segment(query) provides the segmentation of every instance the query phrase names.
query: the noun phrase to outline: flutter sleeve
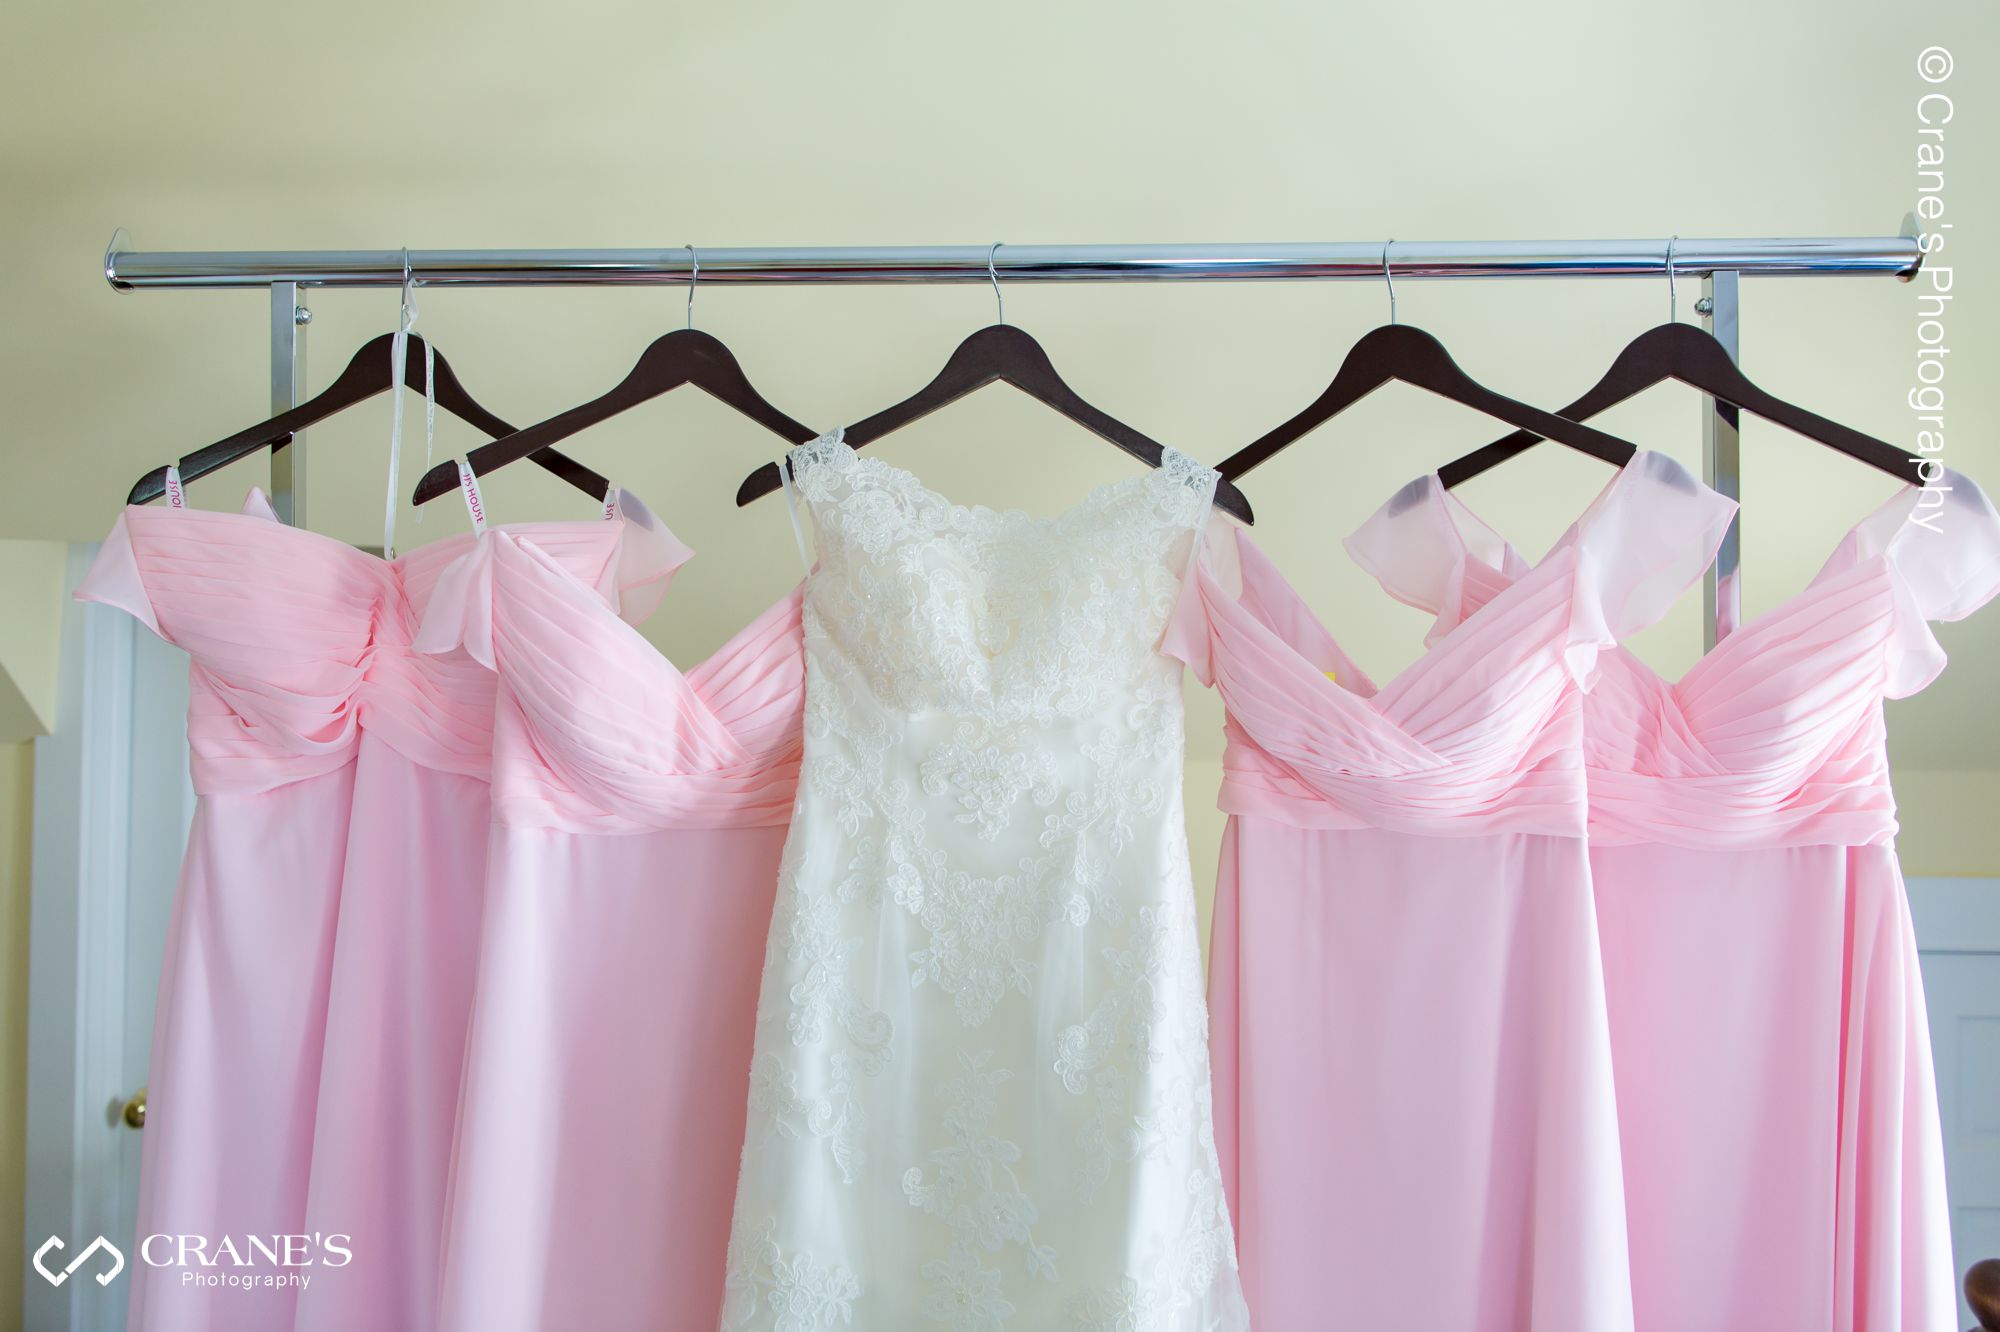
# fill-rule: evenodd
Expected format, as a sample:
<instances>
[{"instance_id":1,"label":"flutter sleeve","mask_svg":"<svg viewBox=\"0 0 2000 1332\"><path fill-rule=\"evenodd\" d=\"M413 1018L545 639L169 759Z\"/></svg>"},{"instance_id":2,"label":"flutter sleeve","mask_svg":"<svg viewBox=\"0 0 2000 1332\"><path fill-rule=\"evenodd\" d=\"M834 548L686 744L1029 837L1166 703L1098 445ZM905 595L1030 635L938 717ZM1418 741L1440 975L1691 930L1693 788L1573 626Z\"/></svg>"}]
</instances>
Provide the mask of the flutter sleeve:
<instances>
[{"instance_id":1,"label":"flutter sleeve","mask_svg":"<svg viewBox=\"0 0 2000 1332\"><path fill-rule=\"evenodd\" d=\"M117 607L191 656L194 683L188 732L198 791L259 790L332 769L350 758L357 732L358 694L365 677L379 609L391 587L382 562L330 538L280 525L255 494L242 513L132 506L122 512L74 596Z\"/></svg>"},{"instance_id":2,"label":"flutter sleeve","mask_svg":"<svg viewBox=\"0 0 2000 1332\"><path fill-rule=\"evenodd\" d=\"M1706 486L1679 463L1662 453L1638 452L1561 541L1575 546L1576 570L1564 660L1573 679L1586 689L1595 681L1599 653L1660 620L1710 565L1737 509L1737 503Z\"/></svg>"},{"instance_id":3,"label":"flutter sleeve","mask_svg":"<svg viewBox=\"0 0 2000 1332\"><path fill-rule=\"evenodd\" d=\"M1934 622L1964 620L2000 593L2000 514L1982 488L1968 476L1947 469L1927 485L1908 487L1859 525L1829 561L1825 573L1878 556L1883 557L1894 581L1897 603L1885 648L1884 694L1892 699L1910 696L1927 687L1945 668L1946 653L1929 626Z\"/></svg>"}]
</instances>

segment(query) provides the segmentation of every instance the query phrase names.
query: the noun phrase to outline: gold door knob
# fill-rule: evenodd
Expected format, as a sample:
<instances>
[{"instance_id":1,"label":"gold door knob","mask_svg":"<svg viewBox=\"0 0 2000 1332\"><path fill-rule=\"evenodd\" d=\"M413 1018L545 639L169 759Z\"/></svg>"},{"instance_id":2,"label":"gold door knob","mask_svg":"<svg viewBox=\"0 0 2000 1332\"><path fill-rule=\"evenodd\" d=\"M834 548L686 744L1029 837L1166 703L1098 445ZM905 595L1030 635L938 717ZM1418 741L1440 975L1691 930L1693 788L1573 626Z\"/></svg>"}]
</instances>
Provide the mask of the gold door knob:
<instances>
[{"instance_id":1,"label":"gold door knob","mask_svg":"<svg viewBox=\"0 0 2000 1332\"><path fill-rule=\"evenodd\" d=\"M123 1122L132 1129L141 1130L145 1127L147 1103L147 1090L142 1087L132 1098L125 1102L122 1111Z\"/></svg>"},{"instance_id":2,"label":"gold door knob","mask_svg":"<svg viewBox=\"0 0 2000 1332\"><path fill-rule=\"evenodd\" d=\"M1964 1290L1968 1306L1979 1320L1980 1329L2000 1328L2000 1259L1987 1259L1973 1264L1964 1279Z\"/></svg>"}]
</instances>

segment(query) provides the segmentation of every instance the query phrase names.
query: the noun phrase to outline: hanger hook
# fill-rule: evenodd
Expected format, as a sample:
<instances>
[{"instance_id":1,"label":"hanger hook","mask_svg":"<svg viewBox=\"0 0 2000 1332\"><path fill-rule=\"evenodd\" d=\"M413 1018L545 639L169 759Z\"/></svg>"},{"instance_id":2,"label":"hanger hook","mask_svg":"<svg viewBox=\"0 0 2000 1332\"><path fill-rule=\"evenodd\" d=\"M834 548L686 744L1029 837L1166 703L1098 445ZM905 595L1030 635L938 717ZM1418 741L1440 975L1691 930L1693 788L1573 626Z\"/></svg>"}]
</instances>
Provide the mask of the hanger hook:
<instances>
[{"instance_id":1,"label":"hanger hook","mask_svg":"<svg viewBox=\"0 0 2000 1332\"><path fill-rule=\"evenodd\" d=\"M1671 236L1668 243L1665 264L1670 290L1670 322L1677 322L1677 277L1675 265L1675 252L1678 236Z\"/></svg>"},{"instance_id":2,"label":"hanger hook","mask_svg":"<svg viewBox=\"0 0 2000 1332\"><path fill-rule=\"evenodd\" d=\"M997 306L997 323L1005 325L1004 297L998 277L995 259L1000 242L994 242L989 249L988 268L990 280L992 284Z\"/></svg>"},{"instance_id":3,"label":"hanger hook","mask_svg":"<svg viewBox=\"0 0 2000 1332\"><path fill-rule=\"evenodd\" d=\"M1389 256L1391 247L1394 243L1394 237L1384 242L1382 254L1382 268L1390 304L1390 324L1394 326L1397 322L1397 302Z\"/></svg>"},{"instance_id":4,"label":"hanger hook","mask_svg":"<svg viewBox=\"0 0 2000 1332\"><path fill-rule=\"evenodd\" d=\"M413 324L416 314L413 298L414 279L408 248L403 246L402 253L401 306L402 326L406 332Z\"/></svg>"},{"instance_id":5,"label":"hanger hook","mask_svg":"<svg viewBox=\"0 0 2000 1332\"><path fill-rule=\"evenodd\" d=\"M696 287L699 277L699 263L698 254L693 245L689 244L684 246L690 256L691 268L686 301L686 328L692 329L692 313Z\"/></svg>"}]
</instances>

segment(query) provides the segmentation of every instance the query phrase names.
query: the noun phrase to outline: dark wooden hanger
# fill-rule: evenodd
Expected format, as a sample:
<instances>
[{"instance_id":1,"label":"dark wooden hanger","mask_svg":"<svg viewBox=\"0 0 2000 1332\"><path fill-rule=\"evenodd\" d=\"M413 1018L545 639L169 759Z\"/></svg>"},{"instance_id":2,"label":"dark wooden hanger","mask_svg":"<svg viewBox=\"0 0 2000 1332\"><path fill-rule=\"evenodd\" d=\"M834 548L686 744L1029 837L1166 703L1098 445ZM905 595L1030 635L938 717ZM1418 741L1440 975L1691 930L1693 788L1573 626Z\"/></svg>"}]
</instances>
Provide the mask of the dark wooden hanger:
<instances>
[{"instance_id":1,"label":"dark wooden hanger","mask_svg":"<svg viewBox=\"0 0 2000 1332\"><path fill-rule=\"evenodd\" d=\"M844 441L855 449L881 438L995 381L1005 381L1155 468L1162 465L1164 446L1084 401L1060 377L1040 343L1018 327L1002 323L982 328L961 342L937 376L914 395L845 429ZM739 507L781 488L778 464L768 462L746 477L737 493ZM1254 521L1248 500L1225 479L1216 488L1214 503L1247 524Z\"/></svg>"},{"instance_id":2,"label":"dark wooden hanger","mask_svg":"<svg viewBox=\"0 0 2000 1332\"><path fill-rule=\"evenodd\" d=\"M332 384L307 402L182 458L177 465L184 481L192 481L262 449L287 446L295 434L394 387L391 350L394 334L384 334L362 345ZM437 405L489 436L511 435L515 428L480 405L462 385L444 356L433 349L433 392ZM534 457L539 465L601 501L609 485L603 477L551 449ZM409 334L402 385L420 393L424 391L423 338ZM146 473L131 489L127 502L140 505L163 496L166 472L165 466Z\"/></svg>"},{"instance_id":3,"label":"dark wooden hanger","mask_svg":"<svg viewBox=\"0 0 2000 1332\"><path fill-rule=\"evenodd\" d=\"M685 385L696 386L774 433L798 444L815 438L818 432L777 410L752 386L732 353L715 336L686 327L670 332L651 343L624 379L600 397L474 450L465 458L475 475L485 475L622 412ZM455 462L447 461L430 469L417 484L414 502L422 504L457 489L459 481Z\"/></svg>"},{"instance_id":4,"label":"dark wooden hanger","mask_svg":"<svg viewBox=\"0 0 2000 1332\"><path fill-rule=\"evenodd\" d=\"M1643 333L1624 348L1597 384L1574 402L1561 409L1559 416L1576 420L1588 419L1663 381L1674 379L1912 484L1923 485L1923 464L1907 450L1861 433L1772 396L1749 381L1714 336L1693 325L1673 321ZM1528 427L1480 448L1438 470L1445 486L1454 486L1529 449L1545 435L1538 427Z\"/></svg>"},{"instance_id":5,"label":"dark wooden hanger","mask_svg":"<svg viewBox=\"0 0 2000 1332\"><path fill-rule=\"evenodd\" d=\"M1387 324L1364 335L1349 352L1328 388L1310 405L1218 465L1225 477L1238 478L1392 380L1412 384L1621 467L1637 453L1636 446L1610 435L1541 410L1483 387L1458 367L1441 343L1430 334L1409 325Z\"/></svg>"}]
</instances>

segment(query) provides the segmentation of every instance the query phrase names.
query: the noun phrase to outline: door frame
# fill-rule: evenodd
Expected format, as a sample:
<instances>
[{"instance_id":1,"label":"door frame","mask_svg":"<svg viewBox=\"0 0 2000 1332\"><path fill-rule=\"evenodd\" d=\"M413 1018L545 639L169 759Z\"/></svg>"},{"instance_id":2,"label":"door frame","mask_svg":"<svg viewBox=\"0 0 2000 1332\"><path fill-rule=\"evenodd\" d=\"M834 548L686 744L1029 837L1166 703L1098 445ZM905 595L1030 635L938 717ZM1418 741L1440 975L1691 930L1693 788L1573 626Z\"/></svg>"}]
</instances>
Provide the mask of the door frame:
<instances>
[{"instance_id":1,"label":"door frame","mask_svg":"<svg viewBox=\"0 0 2000 1332\"><path fill-rule=\"evenodd\" d=\"M132 1092L127 1037L127 947L133 859L132 811L136 740L146 719L138 717L141 627L130 616L106 606L68 601L61 631L56 727L35 741L28 1017L28 1063L23 1254L23 1326L79 1332L116 1332L124 1327L128 1278L101 1285L89 1277L102 1268L90 1263L56 1287L35 1270L34 1253L54 1234L66 1246L49 1258L78 1255L98 1236L130 1236L140 1135L119 1126L123 1099ZM97 551L94 542L69 547L65 570L65 592L79 585Z\"/></svg>"},{"instance_id":2,"label":"door frame","mask_svg":"<svg viewBox=\"0 0 2000 1332\"><path fill-rule=\"evenodd\" d=\"M1927 957L1949 955L1974 956L2000 956L2000 887L2000 877L1965 877L1923 876L1905 880L1920 967ZM1952 1192L1949 1166L1954 1108L1945 1103L1945 1087L1939 1086L1939 1110L1946 1136L1948 1198ZM1957 1235L1953 1236L1954 1287L1961 1285L1966 1264L1998 1254L1962 1254ZM1972 1316L1961 1289L1955 1289L1960 1321L1970 1327ZM1926 1004L1928 1013L1930 996L1927 985Z\"/></svg>"}]
</instances>

